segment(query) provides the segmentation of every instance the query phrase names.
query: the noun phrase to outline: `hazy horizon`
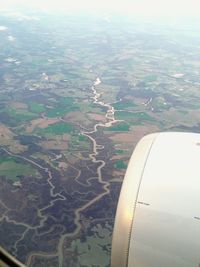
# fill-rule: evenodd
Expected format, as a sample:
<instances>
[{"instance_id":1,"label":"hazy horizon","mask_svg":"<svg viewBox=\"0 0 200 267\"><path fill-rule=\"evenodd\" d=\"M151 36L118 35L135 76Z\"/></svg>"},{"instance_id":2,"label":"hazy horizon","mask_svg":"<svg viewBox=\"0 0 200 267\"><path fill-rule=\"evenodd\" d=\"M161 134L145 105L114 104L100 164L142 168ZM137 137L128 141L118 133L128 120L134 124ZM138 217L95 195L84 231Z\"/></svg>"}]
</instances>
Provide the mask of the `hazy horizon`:
<instances>
[{"instance_id":1,"label":"hazy horizon","mask_svg":"<svg viewBox=\"0 0 200 267\"><path fill-rule=\"evenodd\" d=\"M112 0L107 1L105 0L100 0L94 1L88 0L84 1L76 0L72 1L56 0L58 1L52 0L48 1L48 0L39 1L39 0L32 1L19 0L9 0L5 2L1 0L0 3L0 11L7 9L16 9L25 8L23 9L32 8L36 8L42 11L57 13L60 12L88 12L92 14L114 13L131 16L133 17L138 16L146 18L160 18L179 19L187 17L190 18L199 18L200 2L196 0L187 0L183 1L179 0L170 0L166 1L160 0L154 0L150 1L144 0L137 1L125 0L124 1L120 0L116 1Z\"/></svg>"}]
</instances>

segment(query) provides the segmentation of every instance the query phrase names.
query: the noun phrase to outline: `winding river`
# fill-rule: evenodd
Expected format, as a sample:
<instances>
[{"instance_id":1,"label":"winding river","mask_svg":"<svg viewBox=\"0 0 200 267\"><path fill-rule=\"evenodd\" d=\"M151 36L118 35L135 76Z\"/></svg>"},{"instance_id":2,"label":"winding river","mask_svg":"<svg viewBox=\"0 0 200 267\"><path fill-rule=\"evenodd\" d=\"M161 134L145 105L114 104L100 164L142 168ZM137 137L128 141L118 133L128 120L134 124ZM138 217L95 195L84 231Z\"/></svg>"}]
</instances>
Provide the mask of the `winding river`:
<instances>
[{"instance_id":1,"label":"winding river","mask_svg":"<svg viewBox=\"0 0 200 267\"><path fill-rule=\"evenodd\" d=\"M115 112L114 108L110 103L106 103L100 100L101 94L97 90L98 86L101 82L99 76L94 82L91 88L93 96L92 97L93 103L99 106L106 107L107 111L105 115L106 119L106 123L98 123L94 125L93 130L89 131L82 131L81 134L85 136L91 140L92 144L92 151L89 155L89 157L93 163L99 163L97 170L97 178L99 183L101 184L104 191L81 207L75 210L75 217L74 221L76 228L73 232L62 235L59 241L57 252L49 254L42 252L31 252L28 257L27 262L27 266L31 266L32 257L37 256L48 258L57 256L59 260L59 267L64 267L64 253L63 249L64 243L66 238L72 238L76 236L80 231L82 227L80 221L81 212L85 210L92 205L98 201L104 196L110 193L110 188L109 190L110 183L103 180L102 173L102 169L106 164L104 160L97 160L98 150L103 150L104 146L97 144L96 140L91 136L98 131L98 127L111 127L115 123L119 121L115 119ZM46 168L35 162L31 159L21 156L12 153L6 149L2 148L2 150L11 156L17 157L45 171L48 176L47 181L50 187L50 194L53 199L48 205L38 210L38 215L41 219L39 225L32 227L29 225L11 220L5 215L0 219L4 219L17 225L23 225L26 229L21 237L14 245L15 250L17 249L17 245L24 237L28 230L33 229L37 230L43 226L47 216L42 214L44 210L52 206L56 201L60 200L64 201L67 199L62 194L58 193L55 194L54 191L55 187L52 182L52 174L50 170ZM78 175L80 175L80 171ZM89 184L89 178L88 181Z\"/></svg>"},{"instance_id":2,"label":"winding river","mask_svg":"<svg viewBox=\"0 0 200 267\"><path fill-rule=\"evenodd\" d=\"M98 131L98 127L110 127L115 123L119 121L114 118L115 111L114 108L110 103L105 103L99 99L102 95L96 91L98 90L96 89L101 82L100 78L98 77L94 82L91 88L93 95L91 98L93 99L93 103L107 108L107 111L105 116L107 120L107 122L103 123L99 123L95 124L93 130L88 132L89 131L84 131L83 130L81 134L89 138L92 142L93 146L92 153L89 154L89 158L91 159L93 163L100 163L99 167L97 169L97 173L98 177L97 178L99 183L102 184L104 191L96 197L94 198L83 206L75 210L75 217L74 222L77 227L76 228L74 232L67 234L63 235L60 240L58 247L59 267L63 267L63 262L64 258L63 251L63 247L65 239L68 237L72 238L72 237L77 235L81 229L80 216L82 211L83 211L99 200L104 196L110 193L110 188L109 190L110 183L106 181L103 180L102 175L102 168L106 165L105 161L101 160L97 160L96 157L98 154L98 149L102 149L105 147L101 145L98 145L96 141L92 136L92 134Z\"/></svg>"}]
</instances>

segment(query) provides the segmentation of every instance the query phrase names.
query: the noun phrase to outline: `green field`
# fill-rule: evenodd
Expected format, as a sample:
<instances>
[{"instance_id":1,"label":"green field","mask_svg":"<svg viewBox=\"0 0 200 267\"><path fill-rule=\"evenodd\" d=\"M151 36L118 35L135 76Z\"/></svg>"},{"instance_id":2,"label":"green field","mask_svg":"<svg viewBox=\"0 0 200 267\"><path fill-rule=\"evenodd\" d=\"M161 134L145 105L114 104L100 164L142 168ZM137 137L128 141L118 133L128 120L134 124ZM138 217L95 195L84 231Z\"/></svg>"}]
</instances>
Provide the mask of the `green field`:
<instances>
[{"instance_id":1,"label":"green field","mask_svg":"<svg viewBox=\"0 0 200 267\"><path fill-rule=\"evenodd\" d=\"M78 137L79 141L88 141L88 138L87 137L83 135L79 135L79 139Z\"/></svg>"},{"instance_id":2,"label":"green field","mask_svg":"<svg viewBox=\"0 0 200 267\"><path fill-rule=\"evenodd\" d=\"M135 125L140 124L144 121L146 122L147 121L153 122L156 120L145 112L135 112L121 111L116 111L115 113L116 119L120 120L124 120L131 124L131 125Z\"/></svg>"},{"instance_id":3,"label":"green field","mask_svg":"<svg viewBox=\"0 0 200 267\"><path fill-rule=\"evenodd\" d=\"M125 161L119 160L115 163L115 168L120 169L126 169L127 167L127 165L123 162Z\"/></svg>"},{"instance_id":4,"label":"green field","mask_svg":"<svg viewBox=\"0 0 200 267\"><path fill-rule=\"evenodd\" d=\"M37 117L37 114L36 114L32 112L27 111L18 109L9 109L8 112L8 114L12 117L17 121L19 122L28 121L33 119Z\"/></svg>"},{"instance_id":5,"label":"green field","mask_svg":"<svg viewBox=\"0 0 200 267\"><path fill-rule=\"evenodd\" d=\"M41 113L45 111L44 105L40 103L34 102L30 102L29 104L29 108L31 112L36 113Z\"/></svg>"},{"instance_id":6,"label":"green field","mask_svg":"<svg viewBox=\"0 0 200 267\"><path fill-rule=\"evenodd\" d=\"M124 150L119 149L115 151L117 155L118 154L121 155L125 153L125 150Z\"/></svg>"},{"instance_id":7,"label":"green field","mask_svg":"<svg viewBox=\"0 0 200 267\"><path fill-rule=\"evenodd\" d=\"M138 117L136 118L147 121L155 121L155 119L146 113L144 112L136 112L138 113L134 113L134 117Z\"/></svg>"},{"instance_id":8,"label":"green field","mask_svg":"<svg viewBox=\"0 0 200 267\"><path fill-rule=\"evenodd\" d=\"M89 149L89 146L90 144L87 137L82 135L77 135L75 134L71 136L71 138L70 142L71 146L75 148L75 147L81 149L79 148L84 149Z\"/></svg>"},{"instance_id":9,"label":"green field","mask_svg":"<svg viewBox=\"0 0 200 267\"><path fill-rule=\"evenodd\" d=\"M58 105L58 107L50 109L49 110L48 108L46 113L47 117L51 118L64 116L66 114L70 112L78 110L78 107L73 106L67 107L59 107Z\"/></svg>"},{"instance_id":10,"label":"green field","mask_svg":"<svg viewBox=\"0 0 200 267\"><path fill-rule=\"evenodd\" d=\"M122 122L118 123L108 128L105 128L106 131L115 131L119 132L117 131L122 132L120 131L124 132L129 131L130 126L129 125L129 124L125 122Z\"/></svg>"},{"instance_id":11,"label":"green field","mask_svg":"<svg viewBox=\"0 0 200 267\"><path fill-rule=\"evenodd\" d=\"M125 120L130 118L130 119L134 118L134 114L136 113L125 111L116 111L115 114L116 119L119 120Z\"/></svg>"},{"instance_id":12,"label":"green field","mask_svg":"<svg viewBox=\"0 0 200 267\"><path fill-rule=\"evenodd\" d=\"M113 107L117 110L121 110L128 109L136 107L136 104L133 103L135 102L129 101L125 102L118 102L114 104L113 103Z\"/></svg>"},{"instance_id":13,"label":"green field","mask_svg":"<svg viewBox=\"0 0 200 267\"><path fill-rule=\"evenodd\" d=\"M24 176L34 176L38 177L38 173L31 165L27 164L18 163L15 158L11 157L3 157L5 158L0 158L0 170L1 176L5 176L14 182L19 180L19 176L23 175Z\"/></svg>"},{"instance_id":14,"label":"green field","mask_svg":"<svg viewBox=\"0 0 200 267\"><path fill-rule=\"evenodd\" d=\"M65 105L70 106L74 105L74 98L70 97L64 97L60 99L59 100L60 105Z\"/></svg>"},{"instance_id":15,"label":"green field","mask_svg":"<svg viewBox=\"0 0 200 267\"><path fill-rule=\"evenodd\" d=\"M73 127L72 124L65 122L60 122L49 126L48 127L43 129L39 128L38 127L36 131L39 135L46 136L57 135L61 135L67 133L71 133L73 131Z\"/></svg>"},{"instance_id":16,"label":"green field","mask_svg":"<svg viewBox=\"0 0 200 267\"><path fill-rule=\"evenodd\" d=\"M105 113L106 108L102 107L98 107L97 105L89 103L82 102L81 101L78 105L81 112L85 114L86 113L92 113L103 114L104 111Z\"/></svg>"},{"instance_id":17,"label":"green field","mask_svg":"<svg viewBox=\"0 0 200 267\"><path fill-rule=\"evenodd\" d=\"M48 108L46 113L47 117L51 118L56 117L64 116L66 114L73 111L79 110L78 104L74 103L74 99L71 97L65 97L60 99L59 98L59 102L56 107L52 108Z\"/></svg>"}]
</instances>

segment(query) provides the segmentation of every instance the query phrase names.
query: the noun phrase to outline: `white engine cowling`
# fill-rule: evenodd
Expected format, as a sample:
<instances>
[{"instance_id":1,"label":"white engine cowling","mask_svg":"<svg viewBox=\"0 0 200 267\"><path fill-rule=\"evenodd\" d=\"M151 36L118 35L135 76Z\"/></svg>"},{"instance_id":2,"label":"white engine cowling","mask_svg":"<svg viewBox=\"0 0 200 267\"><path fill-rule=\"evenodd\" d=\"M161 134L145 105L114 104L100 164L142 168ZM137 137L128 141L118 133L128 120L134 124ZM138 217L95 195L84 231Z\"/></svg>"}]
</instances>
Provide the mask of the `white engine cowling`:
<instances>
[{"instance_id":1,"label":"white engine cowling","mask_svg":"<svg viewBox=\"0 0 200 267\"><path fill-rule=\"evenodd\" d=\"M131 158L123 183L118 204L113 235L111 263L112 267L200 267L200 134L186 133L160 133L149 135L143 138L137 146Z\"/></svg>"}]
</instances>

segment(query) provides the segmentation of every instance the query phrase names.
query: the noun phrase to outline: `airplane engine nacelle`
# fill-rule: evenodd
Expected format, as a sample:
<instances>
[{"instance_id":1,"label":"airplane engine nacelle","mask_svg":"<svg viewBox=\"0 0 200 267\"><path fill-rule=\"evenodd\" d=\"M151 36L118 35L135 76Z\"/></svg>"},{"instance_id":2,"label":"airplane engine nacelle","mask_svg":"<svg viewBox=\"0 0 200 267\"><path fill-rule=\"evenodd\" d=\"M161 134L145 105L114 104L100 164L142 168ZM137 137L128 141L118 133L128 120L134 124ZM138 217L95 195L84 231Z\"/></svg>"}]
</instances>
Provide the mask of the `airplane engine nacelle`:
<instances>
[{"instance_id":1,"label":"airplane engine nacelle","mask_svg":"<svg viewBox=\"0 0 200 267\"><path fill-rule=\"evenodd\" d=\"M112 267L200 267L200 134L186 133L160 133L149 135L143 138L137 146L131 158L123 183L118 204L114 229L112 247L112 256L111 263Z\"/></svg>"}]
</instances>

